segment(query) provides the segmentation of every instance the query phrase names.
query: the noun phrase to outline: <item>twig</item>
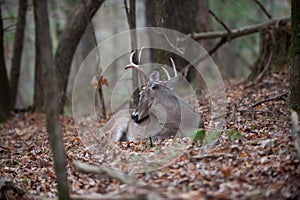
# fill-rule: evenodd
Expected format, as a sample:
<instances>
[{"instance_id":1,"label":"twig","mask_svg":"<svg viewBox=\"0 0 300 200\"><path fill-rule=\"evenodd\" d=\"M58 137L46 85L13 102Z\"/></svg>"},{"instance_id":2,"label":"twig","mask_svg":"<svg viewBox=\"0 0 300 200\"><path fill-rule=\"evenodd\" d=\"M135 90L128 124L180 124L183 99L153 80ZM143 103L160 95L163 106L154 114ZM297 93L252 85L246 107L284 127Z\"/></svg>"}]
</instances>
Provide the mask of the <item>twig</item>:
<instances>
[{"instance_id":1,"label":"twig","mask_svg":"<svg viewBox=\"0 0 300 200\"><path fill-rule=\"evenodd\" d=\"M217 21L218 22L226 29L229 34L229 36L230 36L231 31L221 19L219 19L213 11L210 10L208 11Z\"/></svg>"},{"instance_id":2,"label":"twig","mask_svg":"<svg viewBox=\"0 0 300 200\"><path fill-rule=\"evenodd\" d=\"M256 83L260 81L263 77L264 75L269 69L270 68L273 55L273 51L271 47L271 52L268 59L267 63L260 74L259 74L255 80Z\"/></svg>"},{"instance_id":3,"label":"twig","mask_svg":"<svg viewBox=\"0 0 300 200\"><path fill-rule=\"evenodd\" d=\"M166 35L167 34L162 33L162 32L157 30L154 28L153 27L153 31L157 33L158 35L162 36L165 40L170 46L171 47L179 53L183 55L185 50L185 49L181 47L177 47L180 45L178 45L179 41L184 41L185 37L177 39L176 44L173 44Z\"/></svg>"},{"instance_id":4,"label":"twig","mask_svg":"<svg viewBox=\"0 0 300 200\"><path fill-rule=\"evenodd\" d=\"M134 194L128 195L130 194L116 195L109 195L91 194L89 194L84 195L71 195L71 200L103 200L132 200L137 199L137 195L132 195Z\"/></svg>"},{"instance_id":5,"label":"twig","mask_svg":"<svg viewBox=\"0 0 300 200\"><path fill-rule=\"evenodd\" d=\"M286 18L282 18L270 20L264 23L258 24L253 25L237 29L233 29L232 28L231 33L228 33L228 31L222 31L210 32L196 33L192 34L192 38L195 40L208 39L220 38L224 37L228 37L229 35L230 34L230 38L232 39L243 36L251 34L256 33L262 30L270 27L279 23L283 23L290 22L290 18L288 17Z\"/></svg>"},{"instance_id":6,"label":"twig","mask_svg":"<svg viewBox=\"0 0 300 200\"><path fill-rule=\"evenodd\" d=\"M262 2L257 1L259 0L254 0L257 5L258 3L258 5L265 15L270 19L272 19L272 16L271 15L261 3Z\"/></svg>"},{"instance_id":7,"label":"twig","mask_svg":"<svg viewBox=\"0 0 300 200\"><path fill-rule=\"evenodd\" d=\"M247 35L255 33L279 23L283 23L291 21L290 20L290 18L279 18L281 19L276 19L260 24L258 24L241 28L237 29L234 29L229 32L228 31L224 32L218 32L220 31L214 32L210 32L196 33L192 34L192 38L195 40L210 39L221 38L219 42L210 50L209 49L208 53L201 57L196 58L193 62L188 64L182 68L181 73L185 77L187 73L190 68L191 67L199 63L211 55L215 52L223 45L230 40L233 39Z\"/></svg>"},{"instance_id":8,"label":"twig","mask_svg":"<svg viewBox=\"0 0 300 200\"><path fill-rule=\"evenodd\" d=\"M208 53L195 59L192 63L190 63L183 67L180 73L181 73L185 78L190 68L191 67L195 65L196 65L210 56L215 52L223 45L228 41L228 38L226 37L222 38L221 38L219 42L210 50L209 49Z\"/></svg>"},{"instance_id":9,"label":"twig","mask_svg":"<svg viewBox=\"0 0 300 200\"><path fill-rule=\"evenodd\" d=\"M118 170L106 167L99 167L88 164L78 161L74 161L73 164L77 170L86 173L90 173L104 175L108 176L112 178L115 178L126 184L134 186L140 186L145 185L145 183L141 181L139 181L132 176L129 175L121 171L118 171Z\"/></svg>"},{"instance_id":10,"label":"twig","mask_svg":"<svg viewBox=\"0 0 300 200\"><path fill-rule=\"evenodd\" d=\"M283 99L283 97L287 95L289 92L288 90L287 92L280 94L270 98L265 99L256 103L251 105L252 109L253 108L263 103L270 101L279 100Z\"/></svg>"},{"instance_id":11,"label":"twig","mask_svg":"<svg viewBox=\"0 0 300 200\"><path fill-rule=\"evenodd\" d=\"M3 28L3 32L8 32L14 30L16 28L16 24L12 24L10 25L6 26L8 27Z\"/></svg>"},{"instance_id":12,"label":"twig","mask_svg":"<svg viewBox=\"0 0 300 200\"><path fill-rule=\"evenodd\" d=\"M138 191L139 189L141 190L134 193L136 194L110 194L102 195L98 194L82 195L71 195L71 200L83 200L81 199L88 200L132 200L141 199L150 200L154 199L156 200L160 200L164 199L160 194L150 189L146 188L141 188L143 189L137 188Z\"/></svg>"},{"instance_id":13,"label":"twig","mask_svg":"<svg viewBox=\"0 0 300 200\"><path fill-rule=\"evenodd\" d=\"M220 157L232 158L235 157L233 154L225 153L216 153L214 154L210 154L198 155L194 156L191 158L193 162L194 161L199 161L203 159L216 159Z\"/></svg>"}]
</instances>

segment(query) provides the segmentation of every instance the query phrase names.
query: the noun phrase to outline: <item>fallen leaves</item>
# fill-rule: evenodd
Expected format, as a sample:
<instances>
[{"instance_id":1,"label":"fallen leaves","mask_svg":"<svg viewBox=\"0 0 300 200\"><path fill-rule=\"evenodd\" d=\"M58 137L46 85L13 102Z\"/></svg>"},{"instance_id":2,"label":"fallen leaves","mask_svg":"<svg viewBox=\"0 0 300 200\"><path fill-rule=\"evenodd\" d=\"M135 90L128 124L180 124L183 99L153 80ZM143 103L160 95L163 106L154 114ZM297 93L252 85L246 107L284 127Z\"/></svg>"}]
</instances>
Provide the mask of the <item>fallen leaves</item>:
<instances>
[{"instance_id":1,"label":"fallen leaves","mask_svg":"<svg viewBox=\"0 0 300 200\"><path fill-rule=\"evenodd\" d=\"M288 90L287 75L282 74L278 76L272 76L253 87L249 88L241 84L227 83L227 98L228 108L226 116L228 132L214 132L209 137L214 138L219 136L219 140L209 147L198 145L193 145L187 141L181 140L186 146L183 154L171 164L156 171L134 174L129 174L135 179L145 183L145 187L135 187L125 184L114 178L91 174L84 174L76 171L72 164L75 159L101 167L101 156L114 157L109 152L96 158L91 151L84 146L78 133L72 117L65 117L61 118L68 163L68 176L73 196L84 194L99 197L126 196L134 198L136 194L147 195L159 193L169 199L273 199L296 198L300 190L300 167L292 141L288 107L288 102L285 96L279 99L264 102L252 107L256 103L283 93ZM1 138L0 147L0 176L13 181L20 187L24 189L32 196L56 197L57 192L52 158L45 127L45 117L41 114L18 113L9 122L0 125ZM148 142L123 142L115 144L127 157L133 159L143 152L152 155L153 151L161 150L163 156L165 147L172 146L174 140L167 140L150 149ZM86 125L96 130L104 123L96 124L88 121ZM208 112L208 108L204 106L198 109ZM124 164L123 169L131 167Z\"/></svg>"}]
</instances>

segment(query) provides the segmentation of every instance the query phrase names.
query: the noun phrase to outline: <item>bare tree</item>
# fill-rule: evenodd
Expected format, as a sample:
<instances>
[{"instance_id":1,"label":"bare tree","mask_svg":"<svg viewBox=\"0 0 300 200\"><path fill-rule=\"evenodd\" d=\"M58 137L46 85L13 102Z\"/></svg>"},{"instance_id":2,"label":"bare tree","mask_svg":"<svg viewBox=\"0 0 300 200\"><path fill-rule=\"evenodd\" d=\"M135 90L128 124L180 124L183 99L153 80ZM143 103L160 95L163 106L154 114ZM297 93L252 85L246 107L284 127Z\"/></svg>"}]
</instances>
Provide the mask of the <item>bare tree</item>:
<instances>
[{"instance_id":1,"label":"bare tree","mask_svg":"<svg viewBox=\"0 0 300 200\"><path fill-rule=\"evenodd\" d=\"M59 44L56 51L54 59L55 64L57 68L56 72L58 79L58 84L60 100L60 112L63 113L64 106L66 101L66 93L68 81L72 60L78 44L88 25L88 21L87 20L86 15L91 19L98 9L102 4L105 0L92 0L86 2L86 5L81 4L76 7L72 14L59 39Z\"/></svg>"},{"instance_id":2,"label":"bare tree","mask_svg":"<svg viewBox=\"0 0 300 200\"><path fill-rule=\"evenodd\" d=\"M300 36L299 38L300 32L300 1L296 0L292 0L291 7L291 11L292 33L292 39L291 58L290 79L290 89L291 93L290 98L291 108L297 112L299 113L300 111Z\"/></svg>"},{"instance_id":3,"label":"bare tree","mask_svg":"<svg viewBox=\"0 0 300 200\"><path fill-rule=\"evenodd\" d=\"M42 68L40 48L40 44L39 37L37 27L35 27L35 68L34 87L34 99L33 106L36 111L44 111L44 98L43 81ZM36 8L35 10L34 8L34 15L35 21L39 20L36 18L38 17Z\"/></svg>"},{"instance_id":4,"label":"bare tree","mask_svg":"<svg viewBox=\"0 0 300 200\"><path fill-rule=\"evenodd\" d=\"M4 55L4 43L3 36L4 38L3 23L1 10L2 8L2 4L0 1L0 86L1 84L0 91L0 122L5 121L6 121L9 116L10 110L11 110L11 106L10 87L9 82L7 74L6 65Z\"/></svg>"},{"instance_id":5,"label":"bare tree","mask_svg":"<svg viewBox=\"0 0 300 200\"><path fill-rule=\"evenodd\" d=\"M19 0L18 16L16 29L16 33L14 43L13 55L12 59L11 68L11 73L10 78L11 84L12 106L15 106L16 98L17 97L19 80L21 64L22 56L23 45L24 35L26 23L27 0Z\"/></svg>"},{"instance_id":6,"label":"bare tree","mask_svg":"<svg viewBox=\"0 0 300 200\"><path fill-rule=\"evenodd\" d=\"M59 103L58 88L57 84L56 77L55 65L53 59L52 48L49 30L49 21L48 17L47 4L46 0L35 0L33 1L36 14L36 28L37 36L39 37L37 41L39 44L41 66L42 70L42 74L45 80L45 98L47 106L46 108L47 124L47 131L49 135L50 143L54 159L54 165L57 178L57 182L58 194L59 199L70 199L69 194L69 190L67 178L66 160L62 134L61 129L59 118Z\"/></svg>"},{"instance_id":7,"label":"bare tree","mask_svg":"<svg viewBox=\"0 0 300 200\"><path fill-rule=\"evenodd\" d=\"M127 17L129 28L131 30L130 34L131 44L131 52L136 51L137 51L137 46L138 46L137 42L136 25L136 1L134 0L130 0L129 3L129 8L127 5L127 0L124 0L125 9ZM133 98L133 102L130 102L130 107L133 108L136 104L137 106L138 98L138 90L136 90L138 87L138 72L135 70L133 70L132 73L132 87L134 90ZM135 63L139 62L138 61L137 56L135 56L139 54L134 54L133 61Z\"/></svg>"}]
</instances>

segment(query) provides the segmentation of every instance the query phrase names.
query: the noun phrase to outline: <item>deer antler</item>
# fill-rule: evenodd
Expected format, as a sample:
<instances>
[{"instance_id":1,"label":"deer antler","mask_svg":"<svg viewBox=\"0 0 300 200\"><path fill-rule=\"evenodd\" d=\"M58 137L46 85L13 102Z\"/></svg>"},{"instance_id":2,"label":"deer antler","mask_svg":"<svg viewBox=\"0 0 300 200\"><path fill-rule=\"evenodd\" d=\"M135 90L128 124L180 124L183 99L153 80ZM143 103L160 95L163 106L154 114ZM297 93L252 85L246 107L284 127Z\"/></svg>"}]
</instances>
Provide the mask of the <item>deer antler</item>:
<instances>
[{"instance_id":1,"label":"deer antler","mask_svg":"<svg viewBox=\"0 0 300 200\"><path fill-rule=\"evenodd\" d=\"M172 65L175 76L176 78L178 76L175 64L173 59L171 58L170 58Z\"/></svg>"},{"instance_id":2,"label":"deer antler","mask_svg":"<svg viewBox=\"0 0 300 200\"><path fill-rule=\"evenodd\" d=\"M144 71L140 66L141 56L142 51L144 47L143 47L140 52L139 54L138 63L138 64L133 63L133 55L134 55L136 51L133 51L130 56L130 64L126 65L125 68L126 70L130 68L132 68L137 69L140 73L141 71L142 77L143 75L144 82L145 84L148 80L148 78Z\"/></svg>"},{"instance_id":3,"label":"deer antler","mask_svg":"<svg viewBox=\"0 0 300 200\"><path fill-rule=\"evenodd\" d=\"M173 59L171 58L170 58L172 66L174 73L174 77L171 78L170 75L164 66L162 66L163 71L165 72L168 80L164 81L161 82L169 88L172 89L173 87L176 83L178 79L178 73L177 73L175 64Z\"/></svg>"}]
</instances>

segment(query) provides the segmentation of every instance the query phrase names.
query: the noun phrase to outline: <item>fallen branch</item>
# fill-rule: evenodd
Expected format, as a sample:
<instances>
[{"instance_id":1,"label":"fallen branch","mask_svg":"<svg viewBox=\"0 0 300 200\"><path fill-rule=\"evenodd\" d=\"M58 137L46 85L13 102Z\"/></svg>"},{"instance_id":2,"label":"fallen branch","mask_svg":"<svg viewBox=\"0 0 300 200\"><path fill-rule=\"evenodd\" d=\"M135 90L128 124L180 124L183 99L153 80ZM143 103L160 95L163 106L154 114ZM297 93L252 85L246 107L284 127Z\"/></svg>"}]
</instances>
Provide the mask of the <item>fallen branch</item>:
<instances>
[{"instance_id":1,"label":"fallen branch","mask_svg":"<svg viewBox=\"0 0 300 200\"><path fill-rule=\"evenodd\" d=\"M194 33L193 32L192 37L194 40L211 39L228 37L232 39L243 36L251 34L256 33L264 29L268 28L277 24L282 23L290 22L290 18L289 17L287 18L281 18L267 21L267 22L259 24L249 26L237 29L233 29L230 33L227 31L206 32L200 33Z\"/></svg>"},{"instance_id":2,"label":"fallen branch","mask_svg":"<svg viewBox=\"0 0 300 200\"><path fill-rule=\"evenodd\" d=\"M288 90L287 92L286 92L282 94L277 95L273 97L265 99L256 103L252 104L251 107L253 108L261 104L269 101L274 101L275 99L275 101L279 100L283 100L283 97L287 95L289 92Z\"/></svg>"},{"instance_id":3,"label":"fallen branch","mask_svg":"<svg viewBox=\"0 0 300 200\"><path fill-rule=\"evenodd\" d=\"M227 153L214 153L216 154L211 154L197 155L192 157L191 160L194 161L199 161L203 159L216 159L220 157L232 158L235 157L233 154Z\"/></svg>"},{"instance_id":4,"label":"fallen branch","mask_svg":"<svg viewBox=\"0 0 300 200\"><path fill-rule=\"evenodd\" d=\"M121 171L107 167L99 167L88 164L78 161L74 161L73 164L77 170L86 173L90 173L104 175L113 178L115 178L126 184L134 186L140 186L145 185L145 183L134 178L134 177L127 174Z\"/></svg>"},{"instance_id":5,"label":"fallen branch","mask_svg":"<svg viewBox=\"0 0 300 200\"><path fill-rule=\"evenodd\" d=\"M137 199L137 195L130 195L126 194L122 195L106 195L94 194L90 194L88 195L71 195L71 199L74 200L105 200L132 200Z\"/></svg>"},{"instance_id":6,"label":"fallen branch","mask_svg":"<svg viewBox=\"0 0 300 200\"><path fill-rule=\"evenodd\" d=\"M141 199L150 200L154 199L157 200L161 200L164 198L154 191L150 190L144 190L146 191L142 191L142 193L137 192L137 194L107 194L103 195L99 194L89 194L75 195L77 194L70 195L70 199L73 200L132 200ZM48 200L57 200L57 198L43 198L41 199Z\"/></svg>"}]
</instances>

